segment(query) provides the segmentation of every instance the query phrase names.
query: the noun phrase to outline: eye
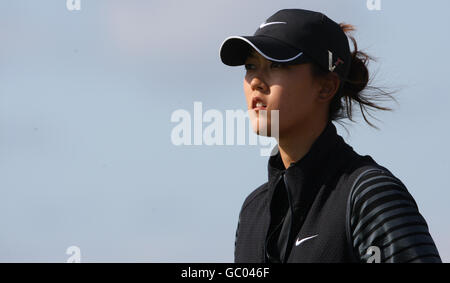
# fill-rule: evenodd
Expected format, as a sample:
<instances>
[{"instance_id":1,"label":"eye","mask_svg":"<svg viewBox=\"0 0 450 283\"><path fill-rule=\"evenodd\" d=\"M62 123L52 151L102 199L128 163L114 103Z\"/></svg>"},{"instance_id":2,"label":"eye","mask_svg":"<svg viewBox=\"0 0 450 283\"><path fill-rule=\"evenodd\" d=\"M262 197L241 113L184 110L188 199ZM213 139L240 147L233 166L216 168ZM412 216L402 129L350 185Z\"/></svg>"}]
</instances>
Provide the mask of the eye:
<instances>
[{"instance_id":1,"label":"eye","mask_svg":"<svg viewBox=\"0 0 450 283\"><path fill-rule=\"evenodd\" d=\"M271 65L272 68L282 68L286 66L285 64L278 62L272 62Z\"/></svg>"},{"instance_id":2,"label":"eye","mask_svg":"<svg viewBox=\"0 0 450 283\"><path fill-rule=\"evenodd\" d=\"M252 70L256 67L252 64L246 64L244 65L246 70Z\"/></svg>"}]
</instances>

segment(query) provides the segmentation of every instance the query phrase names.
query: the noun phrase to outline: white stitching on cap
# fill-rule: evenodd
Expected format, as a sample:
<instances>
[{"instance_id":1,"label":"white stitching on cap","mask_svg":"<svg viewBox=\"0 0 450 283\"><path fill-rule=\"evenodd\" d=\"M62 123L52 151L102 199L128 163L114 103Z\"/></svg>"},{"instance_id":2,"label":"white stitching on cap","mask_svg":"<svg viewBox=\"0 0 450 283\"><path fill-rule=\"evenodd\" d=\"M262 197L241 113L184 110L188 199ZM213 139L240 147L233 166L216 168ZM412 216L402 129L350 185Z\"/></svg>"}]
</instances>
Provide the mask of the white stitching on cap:
<instances>
[{"instance_id":1,"label":"white stitching on cap","mask_svg":"<svg viewBox=\"0 0 450 283\"><path fill-rule=\"evenodd\" d=\"M277 59L270 57L265 54L260 50L251 42L247 39L240 36L231 36L229 37L228 37L223 41L219 50L219 55L220 57L220 52L222 49L224 43L228 40L233 38L240 39L246 42L250 45L256 50L264 57L269 60L277 62L286 62L291 61L295 59L303 54L303 52L301 52L293 57L287 59L281 60L283 59Z\"/></svg>"}]
</instances>

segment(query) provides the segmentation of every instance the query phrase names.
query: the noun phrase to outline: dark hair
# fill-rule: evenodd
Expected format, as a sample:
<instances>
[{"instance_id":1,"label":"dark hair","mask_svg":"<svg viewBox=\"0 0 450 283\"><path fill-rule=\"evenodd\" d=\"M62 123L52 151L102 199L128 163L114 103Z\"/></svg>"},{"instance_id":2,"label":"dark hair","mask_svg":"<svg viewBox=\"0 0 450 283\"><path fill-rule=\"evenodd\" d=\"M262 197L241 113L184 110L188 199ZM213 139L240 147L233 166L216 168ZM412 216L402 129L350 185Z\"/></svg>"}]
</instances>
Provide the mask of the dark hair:
<instances>
[{"instance_id":1,"label":"dark hair","mask_svg":"<svg viewBox=\"0 0 450 283\"><path fill-rule=\"evenodd\" d=\"M347 79L341 79L342 87L334 96L330 103L328 119L332 121L338 121L347 117L350 121L355 122L352 118L352 101L358 102L362 114L365 121L371 126L379 129L367 120L365 112L374 118L368 110L374 110L374 109L391 111L392 109L387 107L383 107L376 104L375 101L385 100L385 98L396 99L390 95L394 92L388 92L379 87L368 85L369 81L369 75L368 66L369 60L377 61L363 51L358 50L355 38L347 33L355 30L355 27L349 24L339 23L342 29L353 42L354 49L351 54L351 64L349 73ZM312 63L312 75L315 77L325 77L331 73L327 70L323 70L318 64ZM365 90L370 90L373 92L367 93ZM370 82L374 79L371 77Z\"/></svg>"}]
</instances>

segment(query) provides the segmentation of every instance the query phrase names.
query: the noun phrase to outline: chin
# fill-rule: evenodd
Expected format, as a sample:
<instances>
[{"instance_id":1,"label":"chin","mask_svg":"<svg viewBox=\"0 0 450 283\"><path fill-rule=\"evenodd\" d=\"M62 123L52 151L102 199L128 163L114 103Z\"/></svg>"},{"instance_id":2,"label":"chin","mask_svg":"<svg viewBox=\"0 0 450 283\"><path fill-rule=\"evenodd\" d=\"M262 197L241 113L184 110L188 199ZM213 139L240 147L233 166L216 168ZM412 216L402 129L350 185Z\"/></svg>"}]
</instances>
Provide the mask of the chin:
<instances>
[{"instance_id":1,"label":"chin","mask_svg":"<svg viewBox=\"0 0 450 283\"><path fill-rule=\"evenodd\" d=\"M278 137L278 133L279 129L275 126L280 126L278 125L272 125L273 119L269 116L270 114L266 112L258 112L250 110L249 113L250 122L254 132L258 135L262 136L273 137L272 133L273 133L275 138ZM275 116L275 123L278 119L277 116L276 118Z\"/></svg>"},{"instance_id":2,"label":"chin","mask_svg":"<svg viewBox=\"0 0 450 283\"><path fill-rule=\"evenodd\" d=\"M251 123L253 130L257 135L271 137L271 127L270 120L258 118L251 119Z\"/></svg>"}]
</instances>

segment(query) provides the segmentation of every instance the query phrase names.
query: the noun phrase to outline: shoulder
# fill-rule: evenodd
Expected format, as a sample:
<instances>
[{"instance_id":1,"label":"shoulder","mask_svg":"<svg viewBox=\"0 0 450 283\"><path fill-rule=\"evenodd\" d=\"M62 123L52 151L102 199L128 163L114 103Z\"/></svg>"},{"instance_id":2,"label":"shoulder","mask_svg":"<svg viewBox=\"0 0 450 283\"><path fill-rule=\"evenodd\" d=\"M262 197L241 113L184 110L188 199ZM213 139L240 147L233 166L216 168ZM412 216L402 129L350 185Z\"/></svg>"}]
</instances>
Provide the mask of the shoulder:
<instances>
[{"instance_id":1,"label":"shoulder","mask_svg":"<svg viewBox=\"0 0 450 283\"><path fill-rule=\"evenodd\" d=\"M386 168L379 165L374 165L370 166L365 166L364 169L356 170L353 177L353 181L351 185L350 202L352 213L362 213L366 212L375 206L382 205L387 202L398 200L418 208L417 204L402 181Z\"/></svg>"},{"instance_id":2,"label":"shoulder","mask_svg":"<svg viewBox=\"0 0 450 283\"><path fill-rule=\"evenodd\" d=\"M375 165L361 169L353 176L354 180L349 198L349 223L351 243L358 257L364 261L369 258L368 249L375 246L379 248L382 262L439 262L440 258L433 240L430 235L426 221L420 213L417 203L407 189L403 182L383 166Z\"/></svg>"},{"instance_id":3,"label":"shoulder","mask_svg":"<svg viewBox=\"0 0 450 283\"><path fill-rule=\"evenodd\" d=\"M397 209L404 213L418 210L418 205L402 181L386 168L377 164L369 166L365 166L355 171L352 177L351 189L348 201L350 215L350 221L351 227L355 228L358 221L364 218L369 218L373 216L378 216L388 211Z\"/></svg>"},{"instance_id":4,"label":"shoulder","mask_svg":"<svg viewBox=\"0 0 450 283\"><path fill-rule=\"evenodd\" d=\"M258 199L263 196L267 192L268 188L268 182L265 182L265 183L261 185L252 191L245 199L242 205L241 211L242 211L250 204L257 199Z\"/></svg>"}]
</instances>

